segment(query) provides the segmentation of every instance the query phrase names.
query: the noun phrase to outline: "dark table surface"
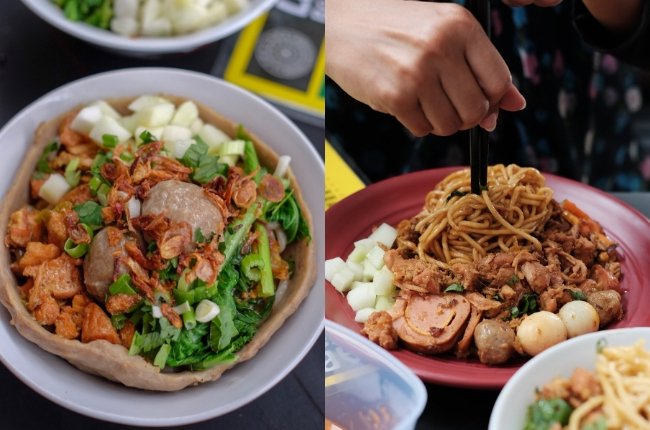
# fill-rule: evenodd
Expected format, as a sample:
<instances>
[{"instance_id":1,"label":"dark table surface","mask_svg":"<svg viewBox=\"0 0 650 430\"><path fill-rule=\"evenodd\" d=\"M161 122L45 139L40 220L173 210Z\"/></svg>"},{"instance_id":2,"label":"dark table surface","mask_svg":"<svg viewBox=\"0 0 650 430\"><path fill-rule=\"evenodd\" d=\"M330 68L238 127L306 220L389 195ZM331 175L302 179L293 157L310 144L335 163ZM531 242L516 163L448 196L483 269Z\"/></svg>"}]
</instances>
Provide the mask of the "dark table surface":
<instances>
[{"instance_id":1,"label":"dark table surface","mask_svg":"<svg viewBox=\"0 0 650 430\"><path fill-rule=\"evenodd\" d=\"M3 1L0 7L0 127L21 109L49 91L76 79L104 71L133 67L173 67L208 73L214 69L215 62L221 49L227 49L223 42L205 46L190 54L170 55L154 59L125 58L107 52L81 42L55 29L39 19L17 0ZM321 429L324 421L324 343L322 335L303 361L279 384L253 402L227 415L197 424L181 427L185 429ZM73 430L126 428L124 426L101 422L64 409L35 393L0 364L0 429L60 429ZM315 126L296 122L323 157L323 129Z\"/></svg>"}]
</instances>

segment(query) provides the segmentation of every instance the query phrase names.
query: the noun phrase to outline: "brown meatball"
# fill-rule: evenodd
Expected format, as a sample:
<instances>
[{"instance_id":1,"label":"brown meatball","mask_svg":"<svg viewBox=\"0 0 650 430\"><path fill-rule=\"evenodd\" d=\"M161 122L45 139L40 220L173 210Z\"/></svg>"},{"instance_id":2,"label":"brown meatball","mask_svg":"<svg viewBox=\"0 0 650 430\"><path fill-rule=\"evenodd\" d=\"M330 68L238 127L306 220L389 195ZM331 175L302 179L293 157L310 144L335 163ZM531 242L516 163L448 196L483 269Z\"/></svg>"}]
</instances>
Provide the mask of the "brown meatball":
<instances>
[{"instance_id":1,"label":"brown meatball","mask_svg":"<svg viewBox=\"0 0 650 430\"><path fill-rule=\"evenodd\" d=\"M474 340L477 348L480 361L486 364L500 364L506 362L511 356L514 350L515 334L513 329L508 326L505 322L498 320L489 320L484 320L478 324L474 332Z\"/></svg>"},{"instance_id":2,"label":"brown meatball","mask_svg":"<svg viewBox=\"0 0 650 430\"><path fill-rule=\"evenodd\" d=\"M190 225L193 235L198 227L202 233L206 236L213 234L220 234L224 228L224 222L220 210L206 197L202 188L193 184L175 180L167 180L159 183L152 188L143 203L141 213L143 215L156 215L162 213L173 222L186 222Z\"/></svg>"},{"instance_id":3,"label":"brown meatball","mask_svg":"<svg viewBox=\"0 0 650 430\"><path fill-rule=\"evenodd\" d=\"M85 257L83 266L84 272L84 280L88 293L101 302L104 302L109 286L113 281L113 277L116 257L127 255L124 246L126 240L123 236L116 246L109 246L108 231L111 229L118 230L113 227L106 227L97 233L93 239L89 251Z\"/></svg>"},{"instance_id":4,"label":"brown meatball","mask_svg":"<svg viewBox=\"0 0 650 430\"><path fill-rule=\"evenodd\" d=\"M596 310L600 319L600 326L601 328L607 325L611 322L616 321L621 319L622 315L621 295L616 290L606 290L602 291L595 291L587 294L587 302L591 304Z\"/></svg>"}]
</instances>

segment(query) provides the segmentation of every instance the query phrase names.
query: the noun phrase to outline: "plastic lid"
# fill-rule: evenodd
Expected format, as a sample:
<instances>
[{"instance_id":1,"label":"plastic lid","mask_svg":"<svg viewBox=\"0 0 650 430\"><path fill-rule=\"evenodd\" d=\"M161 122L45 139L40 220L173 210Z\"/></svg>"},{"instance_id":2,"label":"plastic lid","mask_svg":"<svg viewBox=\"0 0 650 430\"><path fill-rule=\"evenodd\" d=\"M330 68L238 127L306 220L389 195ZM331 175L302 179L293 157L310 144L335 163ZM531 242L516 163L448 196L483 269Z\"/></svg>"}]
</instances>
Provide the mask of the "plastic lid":
<instances>
[{"instance_id":1,"label":"plastic lid","mask_svg":"<svg viewBox=\"0 0 650 430\"><path fill-rule=\"evenodd\" d=\"M326 320L325 325L325 417L333 423L332 430L338 426L343 429L354 428L378 430L389 429L413 429L426 403L427 395L424 385L416 375L392 355L367 339L334 322Z\"/></svg>"}]
</instances>

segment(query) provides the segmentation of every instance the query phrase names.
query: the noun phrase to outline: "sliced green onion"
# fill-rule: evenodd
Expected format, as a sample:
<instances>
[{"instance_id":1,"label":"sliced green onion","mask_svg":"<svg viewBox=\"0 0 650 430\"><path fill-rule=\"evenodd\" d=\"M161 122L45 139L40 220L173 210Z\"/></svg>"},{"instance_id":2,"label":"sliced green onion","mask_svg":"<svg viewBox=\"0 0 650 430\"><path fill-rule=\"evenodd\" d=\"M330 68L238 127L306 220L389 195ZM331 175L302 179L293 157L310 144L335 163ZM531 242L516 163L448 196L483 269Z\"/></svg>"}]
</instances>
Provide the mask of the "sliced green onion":
<instances>
[{"instance_id":1,"label":"sliced green onion","mask_svg":"<svg viewBox=\"0 0 650 430\"><path fill-rule=\"evenodd\" d=\"M246 255L242 260L241 265L241 271L244 276L249 280L255 282L259 281L261 278L261 270L264 266L264 262L262 258L259 254L251 254Z\"/></svg>"},{"instance_id":2,"label":"sliced green onion","mask_svg":"<svg viewBox=\"0 0 650 430\"><path fill-rule=\"evenodd\" d=\"M190 273L190 269L184 269L180 276L178 280L177 286L177 290L182 291L188 291L189 289L189 284L187 283L186 276ZM181 303L184 301L176 299L178 300L176 301Z\"/></svg>"},{"instance_id":3,"label":"sliced green onion","mask_svg":"<svg viewBox=\"0 0 650 430\"><path fill-rule=\"evenodd\" d=\"M116 147L119 142L119 138L115 135L109 134L103 134L102 139L103 144L106 148L110 148L112 149Z\"/></svg>"},{"instance_id":4,"label":"sliced green onion","mask_svg":"<svg viewBox=\"0 0 650 430\"><path fill-rule=\"evenodd\" d=\"M108 193L110 192L111 188L111 187L106 184L102 184L99 188L97 192L97 197L100 202L103 206L106 206L108 202Z\"/></svg>"},{"instance_id":5,"label":"sliced green onion","mask_svg":"<svg viewBox=\"0 0 650 430\"><path fill-rule=\"evenodd\" d=\"M194 310L190 307L188 311L182 314L183 323L186 330L191 330L196 327L197 323Z\"/></svg>"},{"instance_id":6,"label":"sliced green onion","mask_svg":"<svg viewBox=\"0 0 650 430\"><path fill-rule=\"evenodd\" d=\"M90 180L88 184L91 191L95 194L103 182L98 176L93 176Z\"/></svg>"},{"instance_id":7,"label":"sliced green onion","mask_svg":"<svg viewBox=\"0 0 650 430\"><path fill-rule=\"evenodd\" d=\"M157 318L158 319L163 317L163 315L160 307L156 305L152 305L152 312L151 314L153 318Z\"/></svg>"},{"instance_id":8,"label":"sliced green onion","mask_svg":"<svg viewBox=\"0 0 650 430\"><path fill-rule=\"evenodd\" d=\"M128 162L132 162L135 158L135 157L132 153L128 152L122 152L120 155L120 159L128 163Z\"/></svg>"},{"instance_id":9,"label":"sliced green onion","mask_svg":"<svg viewBox=\"0 0 650 430\"><path fill-rule=\"evenodd\" d=\"M75 187L79 184L81 172L77 170L79 166L80 162L80 157L74 157L70 161L66 167L64 174L65 179L71 187Z\"/></svg>"},{"instance_id":10,"label":"sliced green onion","mask_svg":"<svg viewBox=\"0 0 650 430\"><path fill-rule=\"evenodd\" d=\"M64 244L64 251L73 258L80 258L86 254L89 248L88 244L83 243L79 244L75 244L69 237Z\"/></svg>"},{"instance_id":11,"label":"sliced green onion","mask_svg":"<svg viewBox=\"0 0 650 430\"><path fill-rule=\"evenodd\" d=\"M171 301L171 297L169 292L165 290L156 290L154 293L154 304L166 303L170 303Z\"/></svg>"},{"instance_id":12,"label":"sliced green onion","mask_svg":"<svg viewBox=\"0 0 650 430\"><path fill-rule=\"evenodd\" d=\"M283 178L286 174L288 170L291 161L291 157L287 155L282 155L284 156L280 156L277 163L276 168L273 174L278 177ZM285 187L286 189L286 184Z\"/></svg>"},{"instance_id":13,"label":"sliced green onion","mask_svg":"<svg viewBox=\"0 0 650 430\"><path fill-rule=\"evenodd\" d=\"M195 316L197 321L204 323L210 322L210 321L220 314L220 310L219 306L215 303L209 300L202 300L197 306L195 312Z\"/></svg>"},{"instance_id":14,"label":"sliced green onion","mask_svg":"<svg viewBox=\"0 0 650 430\"><path fill-rule=\"evenodd\" d=\"M131 278L129 274L126 273L119 276L117 280L110 285L108 290L110 295L122 294L133 295L138 294L131 285Z\"/></svg>"},{"instance_id":15,"label":"sliced green onion","mask_svg":"<svg viewBox=\"0 0 650 430\"><path fill-rule=\"evenodd\" d=\"M245 140L231 140L233 141L224 142L219 148L219 154L223 156L224 155L232 155L243 156L245 152Z\"/></svg>"},{"instance_id":16,"label":"sliced green onion","mask_svg":"<svg viewBox=\"0 0 650 430\"><path fill-rule=\"evenodd\" d=\"M275 288L271 266L270 247L268 235L265 225L258 223L255 227L258 234L258 247L257 251L263 262L261 269L261 280L260 278L261 287L260 296L265 297L269 297L275 295Z\"/></svg>"},{"instance_id":17,"label":"sliced green onion","mask_svg":"<svg viewBox=\"0 0 650 430\"><path fill-rule=\"evenodd\" d=\"M186 301L179 305L173 307L173 310L180 315L185 313L191 310L191 308L188 301Z\"/></svg>"},{"instance_id":18,"label":"sliced green onion","mask_svg":"<svg viewBox=\"0 0 650 430\"><path fill-rule=\"evenodd\" d=\"M168 343L164 343L160 348L156 355L154 359L154 365L161 369L164 368L167 360L167 358L171 350L171 345Z\"/></svg>"},{"instance_id":19,"label":"sliced green onion","mask_svg":"<svg viewBox=\"0 0 650 430\"><path fill-rule=\"evenodd\" d=\"M208 286L197 287L191 290L187 291L182 290L178 288L174 290L174 294L175 298L178 303L182 303L186 301L192 305L202 300L214 298L218 293L218 289L216 285L213 284Z\"/></svg>"}]
</instances>

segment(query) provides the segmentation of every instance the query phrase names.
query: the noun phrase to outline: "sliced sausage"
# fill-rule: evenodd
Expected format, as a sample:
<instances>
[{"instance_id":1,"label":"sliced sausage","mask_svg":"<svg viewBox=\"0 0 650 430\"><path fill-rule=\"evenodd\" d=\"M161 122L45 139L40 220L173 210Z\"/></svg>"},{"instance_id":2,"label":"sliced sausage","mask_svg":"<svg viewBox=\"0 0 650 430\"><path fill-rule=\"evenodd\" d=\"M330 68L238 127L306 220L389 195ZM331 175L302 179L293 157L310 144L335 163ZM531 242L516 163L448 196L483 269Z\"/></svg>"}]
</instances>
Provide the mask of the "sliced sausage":
<instances>
[{"instance_id":1,"label":"sliced sausage","mask_svg":"<svg viewBox=\"0 0 650 430\"><path fill-rule=\"evenodd\" d=\"M168 180L156 184L149 192L142 205L141 215L155 215L162 214L175 223L186 222L190 225L193 235L198 227L206 237L214 233L220 235L224 228L224 221L220 210L206 197L202 188L193 184L176 180Z\"/></svg>"},{"instance_id":2,"label":"sliced sausage","mask_svg":"<svg viewBox=\"0 0 650 430\"><path fill-rule=\"evenodd\" d=\"M425 295L413 294L406 297L399 297L391 311L393 318L393 326L399 337L407 347L416 351L428 354L434 354L449 351L456 343L463 333L470 315L471 305L463 296L455 294L441 295Z\"/></svg>"}]
</instances>

